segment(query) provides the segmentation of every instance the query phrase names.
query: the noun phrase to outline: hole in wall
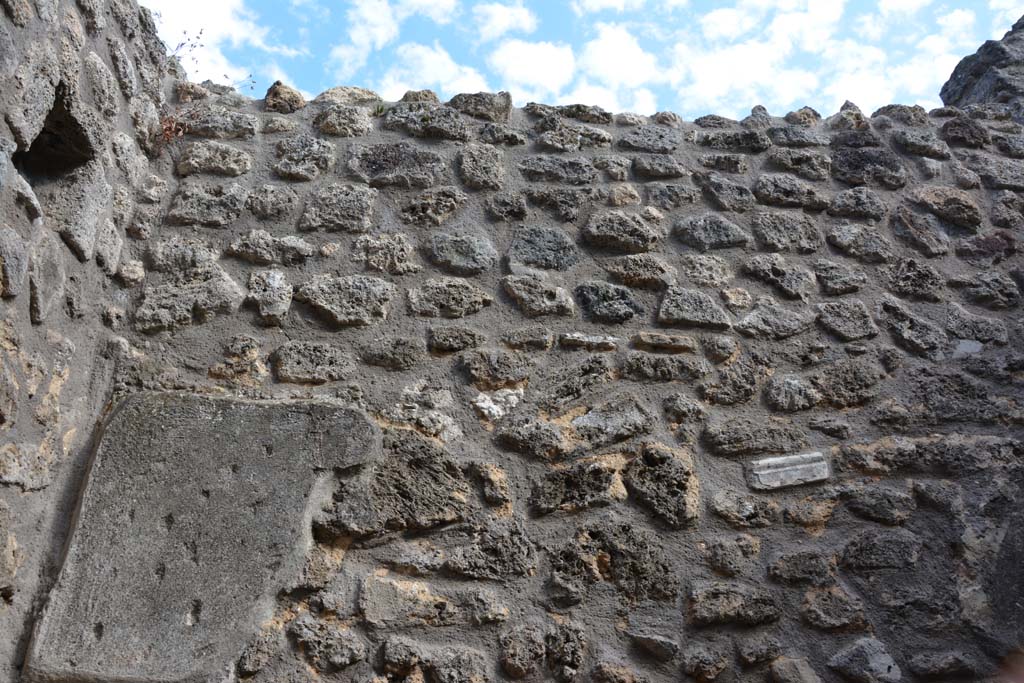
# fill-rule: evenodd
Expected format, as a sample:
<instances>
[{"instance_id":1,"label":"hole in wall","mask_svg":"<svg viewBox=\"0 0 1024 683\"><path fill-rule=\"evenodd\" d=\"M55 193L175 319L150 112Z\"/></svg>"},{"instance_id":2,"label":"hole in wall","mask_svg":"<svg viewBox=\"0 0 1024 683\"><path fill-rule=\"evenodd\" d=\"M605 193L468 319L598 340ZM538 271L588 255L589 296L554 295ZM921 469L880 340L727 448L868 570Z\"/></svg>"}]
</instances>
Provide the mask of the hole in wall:
<instances>
[{"instance_id":1,"label":"hole in wall","mask_svg":"<svg viewBox=\"0 0 1024 683\"><path fill-rule=\"evenodd\" d=\"M15 167L33 186L63 177L96 158L96 152L89 140L83 127L70 111L69 99L66 87L61 83L57 88L54 103L44 122L43 128L27 150L18 150L12 157Z\"/></svg>"}]
</instances>

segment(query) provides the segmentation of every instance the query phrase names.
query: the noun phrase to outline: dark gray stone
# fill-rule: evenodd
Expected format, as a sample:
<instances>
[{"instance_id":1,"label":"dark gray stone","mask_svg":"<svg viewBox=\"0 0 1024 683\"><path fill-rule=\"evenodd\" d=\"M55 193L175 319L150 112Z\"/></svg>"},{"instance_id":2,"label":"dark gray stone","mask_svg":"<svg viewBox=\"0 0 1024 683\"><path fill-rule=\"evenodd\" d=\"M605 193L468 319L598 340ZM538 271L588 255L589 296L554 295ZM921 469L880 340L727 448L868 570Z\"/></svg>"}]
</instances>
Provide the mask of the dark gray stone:
<instances>
[{"instance_id":1,"label":"dark gray stone","mask_svg":"<svg viewBox=\"0 0 1024 683\"><path fill-rule=\"evenodd\" d=\"M496 190L501 188L505 179L505 173L503 163L503 155L499 148L486 144L469 143L462 148L457 156L459 177L467 187L477 190Z\"/></svg>"},{"instance_id":2,"label":"dark gray stone","mask_svg":"<svg viewBox=\"0 0 1024 683\"><path fill-rule=\"evenodd\" d=\"M452 274L463 276L476 275L492 268L497 262L498 254L489 240L481 235L469 234L437 233L430 238L430 260Z\"/></svg>"},{"instance_id":3,"label":"dark gray stone","mask_svg":"<svg viewBox=\"0 0 1024 683\"><path fill-rule=\"evenodd\" d=\"M575 307L571 295L563 288L553 284L541 277L533 275L511 276L503 277L502 284L505 291L517 305L522 313L527 317L552 316L566 316L575 314Z\"/></svg>"},{"instance_id":4,"label":"dark gray stone","mask_svg":"<svg viewBox=\"0 0 1024 683\"><path fill-rule=\"evenodd\" d=\"M581 231L581 237L586 244L596 247L622 253L632 254L650 251L664 235L661 229L635 214L628 214L622 211L609 211L594 214Z\"/></svg>"},{"instance_id":5,"label":"dark gray stone","mask_svg":"<svg viewBox=\"0 0 1024 683\"><path fill-rule=\"evenodd\" d=\"M526 226L515 229L507 258L510 264L520 264L536 268L555 270L567 270L580 261L580 252L565 232L559 229L540 226Z\"/></svg>"},{"instance_id":6,"label":"dark gray stone","mask_svg":"<svg viewBox=\"0 0 1024 683\"><path fill-rule=\"evenodd\" d=\"M485 93L487 92L457 94L448 102L448 106L470 116L487 121L502 123L508 121L512 105L511 97L508 92L502 91L497 93Z\"/></svg>"},{"instance_id":7,"label":"dark gray stone","mask_svg":"<svg viewBox=\"0 0 1024 683\"><path fill-rule=\"evenodd\" d=\"M609 283L597 281L589 281L580 284L575 289L575 294L582 310L587 318L596 322L602 322L616 324L625 322L643 312L643 307L637 303L628 289Z\"/></svg>"},{"instance_id":8,"label":"dark gray stone","mask_svg":"<svg viewBox=\"0 0 1024 683\"><path fill-rule=\"evenodd\" d=\"M847 680L856 683L897 683L903 679L900 668L889 654L883 643L874 637L859 639L833 656L828 662L828 666L839 673Z\"/></svg>"},{"instance_id":9,"label":"dark gray stone","mask_svg":"<svg viewBox=\"0 0 1024 683\"><path fill-rule=\"evenodd\" d=\"M382 126L386 130L394 130L403 131L409 135L416 137L447 140L464 141L469 139L469 130L460 112L456 109L427 102L401 102L391 107L384 116Z\"/></svg>"},{"instance_id":10,"label":"dark gray stone","mask_svg":"<svg viewBox=\"0 0 1024 683\"><path fill-rule=\"evenodd\" d=\"M565 183L571 185L587 185L597 180L597 170L588 159L580 157L572 157L532 156L526 158L519 164L519 168L524 178L531 181L544 181Z\"/></svg>"},{"instance_id":11,"label":"dark gray stone","mask_svg":"<svg viewBox=\"0 0 1024 683\"><path fill-rule=\"evenodd\" d=\"M731 325L731 321L728 315L708 294L695 290L672 285L667 291L662 300L658 313L659 324L671 326L685 326L700 327L712 329L728 329Z\"/></svg>"},{"instance_id":12,"label":"dark gray stone","mask_svg":"<svg viewBox=\"0 0 1024 683\"><path fill-rule=\"evenodd\" d=\"M301 384L320 384L341 379L351 373L354 368L354 359L352 355L333 345L323 342L301 341L291 341L278 348L271 356L278 381Z\"/></svg>"},{"instance_id":13,"label":"dark gray stone","mask_svg":"<svg viewBox=\"0 0 1024 683\"><path fill-rule=\"evenodd\" d=\"M674 151L682 141L682 137L679 131L664 126L640 126L630 130L619 138L617 145L621 149L660 154L668 154Z\"/></svg>"},{"instance_id":14,"label":"dark gray stone","mask_svg":"<svg viewBox=\"0 0 1024 683\"><path fill-rule=\"evenodd\" d=\"M685 244L703 252L712 249L722 249L745 246L750 242L750 236L736 224L716 214L709 213L702 216L688 219L678 219L673 228L673 234Z\"/></svg>"},{"instance_id":15,"label":"dark gray stone","mask_svg":"<svg viewBox=\"0 0 1024 683\"><path fill-rule=\"evenodd\" d=\"M814 222L804 212L776 212L764 211L754 214L752 222L752 232L759 248L766 251L775 252L794 251L798 253L813 253L821 247L823 242L820 232Z\"/></svg>"},{"instance_id":16,"label":"dark gray stone","mask_svg":"<svg viewBox=\"0 0 1024 683\"><path fill-rule=\"evenodd\" d=\"M364 182L375 188L392 186L402 188L426 188L438 183L444 171L444 159L438 154L403 141L395 143L383 143L365 146L355 146L352 151L352 156L348 164L349 170Z\"/></svg>"},{"instance_id":17,"label":"dark gray stone","mask_svg":"<svg viewBox=\"0 0 1024 683\"><path fill-rule=\"evenodd\" d=\"M259 402L168 393L135 394L120 404L105 425L90 471L72 538L59 575L37 624L25 667L30 676L51 680L73 680L84 670L108 680L205 680L219 677L272 613L275 593L301 570L311 539L307 517L323 503L317 482L332 468L352 467L373 457L378 439L374 425L361 413L324 401L281 401ZM163 646L139 649L139 640ZM102 556L102 570L94 564Z\"/></svg>"}]
</instances>

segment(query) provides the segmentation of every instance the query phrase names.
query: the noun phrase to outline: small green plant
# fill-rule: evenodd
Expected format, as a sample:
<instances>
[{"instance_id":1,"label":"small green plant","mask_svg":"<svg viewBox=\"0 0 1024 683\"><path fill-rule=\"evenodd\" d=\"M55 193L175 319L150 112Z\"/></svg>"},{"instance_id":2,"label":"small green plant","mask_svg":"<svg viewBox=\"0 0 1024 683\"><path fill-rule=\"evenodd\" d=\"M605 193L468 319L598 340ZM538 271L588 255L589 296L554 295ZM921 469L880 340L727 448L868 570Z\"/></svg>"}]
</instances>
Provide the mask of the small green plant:
<instances>
[{"instance_id":1,"label":"small green plant","mask_svg":"<svg viewBox=\"0 0 1024 683\"><path fill-rule=\"evenodd\" d=\"M382 101L373 108L372 112L372 116L377 117L381 117L386 113L387 109L386 105Z\"/></svg>"}]
</instances>

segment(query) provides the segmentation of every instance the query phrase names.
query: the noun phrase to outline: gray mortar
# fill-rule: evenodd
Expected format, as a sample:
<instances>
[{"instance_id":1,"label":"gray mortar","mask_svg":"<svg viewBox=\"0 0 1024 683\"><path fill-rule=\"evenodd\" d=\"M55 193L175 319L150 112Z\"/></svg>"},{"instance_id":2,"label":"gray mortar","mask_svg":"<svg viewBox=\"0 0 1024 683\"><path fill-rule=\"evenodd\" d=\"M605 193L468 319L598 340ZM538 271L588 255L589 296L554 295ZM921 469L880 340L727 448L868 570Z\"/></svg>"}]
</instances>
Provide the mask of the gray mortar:
<instances>
[{"instance_id":1,"label":"gray mortar","mask_svg":"<svg viewBox=\"0 0 1024 683\"><path fill-rule=\"evenodd\" d=\"M486 680L757 681L994 680L1001 661L1024 641L1021 580L1022 337L1024 133L1016 105L991 101L996 88L946 87L960 108L885 107L869 117L851 105L825 120L806 108L778 118L757 107L746 120L610 114L589 106L511 108L507 96L462 95L445 107L427 90L390 104L361 88L332 89L309 104L283 85L257 101L212 84L189 84L156 37L149 14L129 0L2 1L0 37L0 634L3 680L249 680L482 681ZM195 669L142 657L147 646L188 653L190 644L173 633L184 596L157 606L152 620L102 604L76 605L63 577L77 576L100 592L106 584L90 565L141 575L126 529L102 519L94 492L109 489L114 511L148 485L172 505L188 505L173 483L209 477L193 459L177 459L145 486L88 467L111 451L141 465L162 451L132 435L188 434L187 405L218 405L228 424L197 423L193 440L275 479L275 465L245 450L262 437L354 446L353 437L287 431L279 406L313 411L326 402L381 433L381 443L290 489L258 530L232 506L201 521L240 545L277 538L295 564L259 581L240 570L232 610L200 612L212 638ZM831 473L825 481L759 492L747 488L749 462L821 452ZM70 672L46 624L59 622L85 662L105 662L102 673ZM33 147L48 117L59 144L54 158ZM1012 57L959 68L1012 73ZM142 402L157 408L137 426L121 418ZM256 504L241 487L228 498L241 506ZM237 412L266 416L251 431ZM282 471L310 473L301 458Z\"/></svg>"}]
</instances>

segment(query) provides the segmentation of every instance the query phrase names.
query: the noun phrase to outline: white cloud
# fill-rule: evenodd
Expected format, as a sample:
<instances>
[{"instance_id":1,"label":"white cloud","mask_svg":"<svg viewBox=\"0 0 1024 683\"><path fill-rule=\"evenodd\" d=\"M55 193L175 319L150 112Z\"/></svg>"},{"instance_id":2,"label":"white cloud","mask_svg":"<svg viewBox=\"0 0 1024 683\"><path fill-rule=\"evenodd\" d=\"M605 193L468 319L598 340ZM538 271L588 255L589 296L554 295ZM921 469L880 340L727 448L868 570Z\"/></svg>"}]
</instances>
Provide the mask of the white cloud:
<instances>
[{"instance_id":1,"label":"white cloud","mask_svg":"<svg viewBox=\"0 0 1024 683\"><path fill-rule=\"evenodd\" d=\"M487 61L490 69L502 79L504 87L512 92L514 98L551 99L572 82L576 67L575 58L570 45L543 41L529 42L517 39L510 39L502 42L490 55Z\"/></svg>"},{"instance_id":2,"label":"white cloud","mask_svg":"<svg viewBox=\"0 0 1024 683\"><path fill-rule=\"evenodd\" d=\"M577 14L580 14L610 10L620 12L636 10L640 9L644 4L646 0L574 0L572 7Z\"/></svg>"},{"instance_id":3,"label":"white cloud","mask_svg":"<svg viewBox=\"0 0 1024 683\"><path fill-rule=\"evenodd\" d=\"M351 6L346 13L347 40L334 46L330 52L330 61L335 69L335 77L342 81L349 80L365 66L371 53L382 48L398 39L402 22L415 15L422 15L439 24L449 23L457 12L458 0L397 0L393 4L387 0L351 0Z\"/></svg>"},{"instance_id":4,"label":"white cloud","mask_svg":"<svg viewBox=\"0 0 1024 683\"><path fill-rule=\"evenodd\" d=\"M458 0L396 0L395 11L401 21L413 15L422 15L439 24L446 24L453 20L458 6Z\"/></svg>"},{"instance_id":5,"label":"white cloud","mask_svg":"<svg viewBox=\"0 0 1024 683\"><path fill-rule=\"evenodd\" d=\"M552 100L553 104L569 104L582 103L599 106L607 110L615 112L622 111L623 108L616 93L613 89L603 86L592 84L584 78L580 80L571 91L559 96Z\"/></svg>"},{"instance_id":6,"label":"white cloud","mask_svg":"<svg viewBox=\"0 0 1024 683\"><path fill-rule=\"evenodd\" d=\"M656 57L643 49L638 41L625 27L620 25L600 23L597 27L597 37L584 45L578 61L579 68L593 79L613 88L629 85L639 85L657 79L660 75Z\"/></svg>"},{"instance_id":7,"label":"white cloud","mask_svg":"<svg viewBox=\"0 0 1024 683\"><path fill-rule=\"evenodd\" d=\"M864 39L869 41L876 42L880 40L885 32L887 25L883 18L878 14L871 14L860 15L855 21L856 31L859 36Z\"/></svg>"},{"instance_id":8,"label":"white cloud","mask_svg":"<svg viewBox=\"0 0 1024 683\"><path fill-rule=\"evenodd\" d=\"M261 74L271 83L277 81L281 82L292 87L296 87L295 82L285 70L276 62L270 62L260 69ZM300 88L297 88L306 100L313 100L314 94Z\"/></svg>"},{"instance_id":9,"label":"white cloud","mask_svg":"<svg viewBox=\"0 0 1024 683\"><path fill-rule=\"evenodd\" d=\"M472 12L477 28L478 35L481 42L493 40L513 31L520 31L524 33L530 33L537 29L537 19L535 14L523 5L521 1L510 4L506 4L495 2L479 4L473 7Z\"/></svg>"},{"instance_id":10,"label":"white cloud","mask_svg":"<svg viewBox=\"0 0 1024 683\"><path fill-rule=\"evenodd\" d=\"M632 104L625 107L630 111L646 115L650 115L656 112L658 108L657 99L655 93L648 89L644 88L638 88L632 92Z\"/></svg>"},{"instance_id":11,"label":"white cloud","mask_svg":"<svg viewBox=\"0 0 1024 683\"><path fill-rule=\"evenodd\" d=\"M386 100L398 100L407 90L433 88L445 99L457 93L485 91L489 90L486 80L478 70L457 63L438 42L431 46L415 43L406 43L397 47L395 62L380 81L377 89Z\"/></svg>"},{"instance_id":12,"label":"white cloud","mask_svg":"<svg viewBox=\"0 0 1024 683\"><path fill-rule=\"evenodd\" d=\"M931 4L932 0L879 0L878 5L880 13L884 16L895 14L913 14Z\"/></svg>"},{"instance_id":13,"label":"white cloud","mask_svg":"<svg viewBox=\"0 0 1024 683\"><path fill-rule=\"evenodd\" d=\"M753 13L737 8L720 8L707 13L699 19L704 37L709 40L729 39L733 40L746 33L757 24L757 18Z\"/></svg>"},{"instance_id":14,"label":"white cloud","mask_svg":"<svg viewBox=\"0 0 1024 683\"><path fill-rule=\"evenodd\" d=\"M1019 0L988 0L988 9L993 13L991 38L1000 39L1024 13L1024 3Z\"/></svg>"},{"instance_id":15,"label":"white cloud","mask_svg":"<svg viewBox=\"0 0 1024 683\"><path fill-rule=\"evenodd\" d=\"M275 44L269 42L270 28L258 23L256 15L245 4L244 0L220 0L213 2L202 0L146 0L145 5L154 12L160 36L172 51L181 41L186 41L178 55L192 80L199 81L210 79L218 82L229 81L235 83L245 80L249 74L245 68L230 61L223 51L226 46L236 47L249 46L268 53L288 57L304 54L303 50Z\"/></svg>"}]
</instances>

